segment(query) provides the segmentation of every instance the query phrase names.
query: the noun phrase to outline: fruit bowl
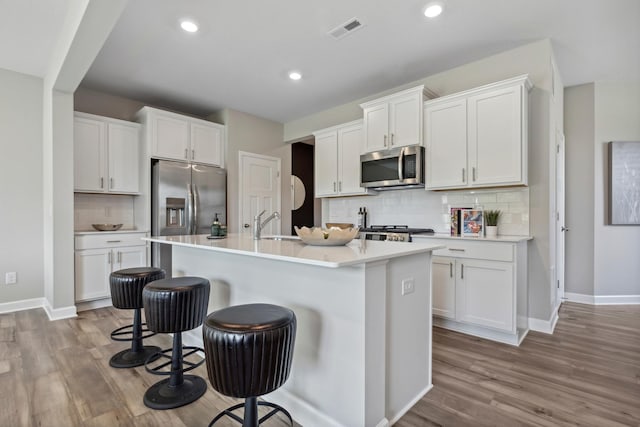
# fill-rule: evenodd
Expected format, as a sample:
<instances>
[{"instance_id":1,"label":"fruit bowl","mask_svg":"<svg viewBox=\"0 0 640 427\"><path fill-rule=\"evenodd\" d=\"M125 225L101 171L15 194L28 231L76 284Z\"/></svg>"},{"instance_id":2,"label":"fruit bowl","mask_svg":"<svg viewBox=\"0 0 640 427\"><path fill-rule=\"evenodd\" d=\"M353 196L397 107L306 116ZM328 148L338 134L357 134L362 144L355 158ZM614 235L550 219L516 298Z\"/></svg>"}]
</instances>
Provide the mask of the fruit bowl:
<instances>
[{"instance_id":1,"label":"fruit bowl","mask_svg":"<svg viewBox=\"0 0 640 427\"><path fill-rule=\"evenodd\" d=\"M333 228L346 229L353 228L355 224L351 223L325 223L326 227L330 229Z\"/></svg>"},{"instance_id":2,"label":"fruit bowl","mask_svg":"<svg viewBox=\"0 0 640 427\"><path fill-rule=\"evenodd\" d=\"M318 227L309 228L305 227L300 228L294 227L296 233L305 244L317 246L339 246L347 244L357 236L359 230L357 227L353 227L346 229L333 228L329 229L325 229Z\"/></svg>"},{"instance_id":3,"label":"fruit bowl","mask_svg":"<svg viewBox=\"0 0 640 427\"><path fill-rule=\"evenodd\" d=\"M99 231L114 231L119 230L122 226L124 224L92 224L93 228Z\"/></svg>"}]
</instances>

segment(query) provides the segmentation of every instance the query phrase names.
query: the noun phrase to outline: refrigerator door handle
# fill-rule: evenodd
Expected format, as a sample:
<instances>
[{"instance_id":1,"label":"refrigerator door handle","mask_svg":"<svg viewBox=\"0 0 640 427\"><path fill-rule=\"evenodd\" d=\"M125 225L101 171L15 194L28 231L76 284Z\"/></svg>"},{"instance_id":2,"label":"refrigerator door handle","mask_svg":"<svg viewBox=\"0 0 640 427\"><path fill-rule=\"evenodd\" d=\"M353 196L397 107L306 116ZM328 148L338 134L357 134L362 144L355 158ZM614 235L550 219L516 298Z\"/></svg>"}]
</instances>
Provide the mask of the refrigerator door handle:
<instances>
[{"instance_id":1,"label":"refrigerator door handle","mask_svg":"<svg viewBox=\"0 0 640 427\"><path fill-rule=\"evenodd\" d=\"M191 234L197 234L197 230L199 222L198 211L199 213L199 205L200 203L199 198L198 189L196 184L192 184L193 200L193 221Z\"/></svg>"},{"instance_id":2,"label":"refrigerator door handle","mask_svg":"<svg viewBox=\"0 0 640 427\"><path fill-rule=\"evenodd\" d=\"M192 187L190 183L187 186L187 204L186 227L187 234L192 234L193 220L193 198Z\"/></svg>"}]
</instances>

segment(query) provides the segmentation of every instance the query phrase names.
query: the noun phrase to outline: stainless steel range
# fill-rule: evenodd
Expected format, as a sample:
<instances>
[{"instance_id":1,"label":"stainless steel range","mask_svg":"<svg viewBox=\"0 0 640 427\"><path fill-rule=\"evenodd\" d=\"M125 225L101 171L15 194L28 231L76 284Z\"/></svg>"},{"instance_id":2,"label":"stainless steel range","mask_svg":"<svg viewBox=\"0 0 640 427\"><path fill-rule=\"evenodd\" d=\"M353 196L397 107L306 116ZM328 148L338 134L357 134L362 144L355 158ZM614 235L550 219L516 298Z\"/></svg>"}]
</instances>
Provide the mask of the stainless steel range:
<instances>
[{"instance_id":1,"label":"stainless steel range","mask_svg":"<svg viewBox=\"0 0 640 427\"><path fill-rule=\"evenodd\" d=\"M363 238L367 240L388 241L411 242L412 240L411 236L418 234L433 234L435 230L428 228L411 228L405 225L372 225L372 226L360 229L360 238Z\"/></svg>"}]
</instances>

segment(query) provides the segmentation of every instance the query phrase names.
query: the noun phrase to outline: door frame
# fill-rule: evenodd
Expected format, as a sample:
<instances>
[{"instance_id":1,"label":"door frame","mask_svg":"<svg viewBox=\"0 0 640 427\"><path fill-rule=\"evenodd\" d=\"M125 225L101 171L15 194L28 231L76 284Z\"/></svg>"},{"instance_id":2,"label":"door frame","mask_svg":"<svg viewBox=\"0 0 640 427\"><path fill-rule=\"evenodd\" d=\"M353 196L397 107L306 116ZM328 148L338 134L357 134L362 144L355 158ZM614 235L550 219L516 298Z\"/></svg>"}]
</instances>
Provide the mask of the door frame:
<instances>
[{"instance_id":1,"label":"door frame","mask_svg":"<svg viewBox=\"0 0 640 427\"><path fill-rule=\"evenodd\" d=\"M276 186L276 206L278 212L282 213L282 190L281 179L282 175L281 170L281 158L243 151L239 151L238 154L238 211L238 233L242 234L246 232L243 220L243 201L245 196L243 188L245 172L243 165L243 161L247 158L256 158L271 161L275 161L277 165L277 172L278 182ZM281 234L281 221L278 221L278 234Z\"/></svg>"},{"instance_id":2,"label":"door frame","mask_svg":"<svg viewBox=\"0 0 640 427\"><path fill-rule=\"evenodd\" d=\"M555 217L555 244L556 248L555 253L555 267L556 291L556 307L560 305L565 298L565 256L566 246L565 229L565 225L566 218L565 214L566 194L566 152L565 137L563 132L557 130L556 135L555 166L555 174L556 178L555 185L555 204L556 208Z\"/></svg>"}]
</instances>

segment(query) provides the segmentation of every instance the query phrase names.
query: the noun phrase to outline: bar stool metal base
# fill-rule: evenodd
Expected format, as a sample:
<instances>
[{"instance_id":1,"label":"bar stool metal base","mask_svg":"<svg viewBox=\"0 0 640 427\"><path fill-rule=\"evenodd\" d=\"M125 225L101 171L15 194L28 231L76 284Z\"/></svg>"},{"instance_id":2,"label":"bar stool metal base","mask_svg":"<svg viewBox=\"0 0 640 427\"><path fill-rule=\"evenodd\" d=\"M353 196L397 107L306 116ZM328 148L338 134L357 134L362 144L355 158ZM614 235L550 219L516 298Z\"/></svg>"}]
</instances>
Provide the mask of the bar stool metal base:
<instances>
[{"instance_id":1,"label":"bar stool metal base","mask_svg":"<svg viewBox=\"0 0 640 427\"><path fill-rule=\"evenodd\" d=\"M205 394L207 387L206 381L202 378L194 375L184 375L182 384L174 386L170 385L170 377L151 386L146 392L144 396L144 404L149 408L162 410L175 408L183 406L193 402Z\"/></svg>"},{"instance_id":2,"label":"bar stool metal base","mask_svg":"<svg viewBox=\"0 0 640 427\"><path fill-rule=\"evenodd\" d=\"M288 419L291 427L293 427L293 421L289 412L279 405L270 402L262 401L257 401L257 397L248 397L244 403L240 403L230 407L219 413L210 423L208 427L212 427L215 423L223 417L227 416L233 419L239 423L244 427L257 427L277 413L282 412ZM258 419L258 406L264 406L274 408L269 413ZM240 408L244 408L244 418L242 418L232 412Z\"/></svg>"},{"instance_id":3,"label":"bar stool metal base","mask_svg":"<svg viewBox=\"0 0 640 427\"><path fill-rule=\"evenodd\" d=\"M161 348L156 346L143 346L141 350L135 352L130 349L126 349L113 355L109 362L110 366L116 368L130 368L144 365L147 360L153 361L160 357Z\"/></svg>"}]
</instances>

